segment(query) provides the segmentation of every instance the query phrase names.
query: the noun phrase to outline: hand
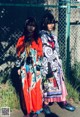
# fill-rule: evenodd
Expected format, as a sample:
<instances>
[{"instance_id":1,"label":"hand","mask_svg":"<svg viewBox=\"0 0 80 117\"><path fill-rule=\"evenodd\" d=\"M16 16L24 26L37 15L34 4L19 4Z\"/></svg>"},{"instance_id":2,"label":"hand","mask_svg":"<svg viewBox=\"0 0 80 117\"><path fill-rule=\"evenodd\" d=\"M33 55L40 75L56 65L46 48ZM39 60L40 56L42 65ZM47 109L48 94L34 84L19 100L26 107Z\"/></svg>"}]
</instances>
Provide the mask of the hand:
<instances>
[{"instance_id":1,"label":"hand","mask_svg":"<svg viewBox=\"0 0 80 117\"><path fill-rule=\"evenodd\" d=\"M22 74L21 73L21 70L19 68L18 70L18 75Z\"/></svg>"},{"instance_id":2,"label":"hand","mask_svg":"<svg viewBox=\"0 0 80 117\"><path fill-rule=\"evenodd\" d=\"M40 71L36 71L36 74L37 76L40 75Z\"/></svg>"}]
</instances>

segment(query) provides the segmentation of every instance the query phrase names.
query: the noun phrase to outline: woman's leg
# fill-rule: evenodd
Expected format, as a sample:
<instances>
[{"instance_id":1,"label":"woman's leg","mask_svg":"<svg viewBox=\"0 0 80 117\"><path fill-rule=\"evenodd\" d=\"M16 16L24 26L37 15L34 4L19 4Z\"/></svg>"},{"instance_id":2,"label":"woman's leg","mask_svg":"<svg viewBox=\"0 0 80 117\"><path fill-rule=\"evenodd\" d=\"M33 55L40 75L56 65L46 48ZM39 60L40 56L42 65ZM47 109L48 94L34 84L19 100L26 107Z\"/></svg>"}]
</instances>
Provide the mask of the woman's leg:
<instances>
[{"instance_id":1,"label":"woman's leg","mask_svg":"<svg viewBox=\"0 0 80 117\"><path fill-rule=\"evenodd\" d=\"M51 111L49 107L49 103L45 102L43 102L43 112L46 114L51 114Z\"/></svg>"}]
</instances>

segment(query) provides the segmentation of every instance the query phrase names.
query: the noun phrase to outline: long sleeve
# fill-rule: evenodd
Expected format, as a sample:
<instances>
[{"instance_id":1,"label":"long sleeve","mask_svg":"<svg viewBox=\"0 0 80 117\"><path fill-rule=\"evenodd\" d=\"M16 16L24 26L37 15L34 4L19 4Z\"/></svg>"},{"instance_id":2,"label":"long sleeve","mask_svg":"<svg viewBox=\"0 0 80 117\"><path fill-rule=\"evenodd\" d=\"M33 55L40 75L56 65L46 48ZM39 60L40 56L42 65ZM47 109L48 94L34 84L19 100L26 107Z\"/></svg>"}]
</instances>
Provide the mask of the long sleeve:
<instances>
[{"instance_id":1,"label":"long sleeve","mask_svg":"<svg viewBox=\"0 0 80 117\"><path fill-rule=\"evenodd\" d=\"M40 37L38 40L38 41L37 54L37 56L42 57L43 56L43 52L42 41Z\"/></svg>"},{"instance_id":2,"label":"long sleeve","mask_svg":"<svg viewBox=\"0 0 80 117\"><path fill-rule=\"evenodd\" d=\"M38 42L37 55L37 61L36 65L37 64L36 68L39 72L40 71L42 64L43 52L42 41L39 37Z\"/></svg>"},{"instance_id":3,"label":"long sleeve","mask_svg":"<svg viewBox=\"0 0 80 117\"><path fill-rule=\"evenodd\" d=\"M59 47L58 40L56 36L54 36L55 44L55 49L57 52L60 57L59 51Z\"/></svg>"},{"instance_id":4,"label":"long sleeve","mask_svg":"<svg viewBox=\"0 0 80 117\"><path fill-rule=\"evenodd\" d=\"M42 36L41 34L42 44L45 45L50 45L48 43L48 39L46 35L44 33Z\"/></svg>"},{"instance_id":5,"label":"long sleeve","mask_svg":"<svg viewBox=\"0 0 80 117\"><path fill-rule=\"evenodd\" d=\"M16 46L16 53L19 58L20 54L24 51L24 36L23 36L19 38L17 43Z\"/></svg>"},{"instance_id":6,"label":"long sleeve","mask_svg":"<svg viewBox=\"0 0 80 117\"><path fill-rule=\"evenodd\" d=\"M24 52L23 54L24 48L24 36L23 36L19 38L16 45L16 61L15 66L18 68L20 68L23 60L24 58Z\"/></svg>"}]
</instances>

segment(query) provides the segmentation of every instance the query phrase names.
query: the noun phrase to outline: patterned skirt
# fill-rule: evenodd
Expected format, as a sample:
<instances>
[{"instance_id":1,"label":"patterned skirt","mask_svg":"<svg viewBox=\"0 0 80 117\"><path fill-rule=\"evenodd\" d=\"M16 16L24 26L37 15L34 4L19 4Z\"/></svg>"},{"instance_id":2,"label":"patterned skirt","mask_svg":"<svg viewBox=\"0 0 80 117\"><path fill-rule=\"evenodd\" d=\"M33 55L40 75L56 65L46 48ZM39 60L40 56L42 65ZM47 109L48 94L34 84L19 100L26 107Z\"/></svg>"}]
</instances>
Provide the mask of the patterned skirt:
<instances>
[{"instance_id":1,"label":"patterned skirt","mask_svg":"<svg viewBox=\"0 0 80 117\"><path fill-rule=\"evenodd\" d=\"M48 78L43 84L44 91L43 96L44 101L49 102L47 103L52 102L59 102L66 101L67 92L64 80L63 75L63 73L61 69L60 72L55 72L54 75L56 77L54 77L52 82L50 82Z\"/></svg>"}]
</instances>

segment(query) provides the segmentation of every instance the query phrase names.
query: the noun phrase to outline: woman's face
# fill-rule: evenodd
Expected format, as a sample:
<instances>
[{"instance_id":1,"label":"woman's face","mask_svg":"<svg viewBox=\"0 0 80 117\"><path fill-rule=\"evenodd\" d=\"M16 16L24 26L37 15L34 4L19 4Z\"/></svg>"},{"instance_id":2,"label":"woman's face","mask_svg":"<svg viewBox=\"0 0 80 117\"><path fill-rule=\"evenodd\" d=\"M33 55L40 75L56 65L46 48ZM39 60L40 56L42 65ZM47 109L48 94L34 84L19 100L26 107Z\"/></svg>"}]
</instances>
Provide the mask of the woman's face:
<instances>
[{"instance_id":1,"label":"woman's face","mask_svg":"<svg viewBox=\"0 0 80 117\"><path fill-rule=\"evenodd\" d=\"M35 26L29 25L27 25L27 30L30 34L31 33L35 31Z\"/></svg>"},{"instance_id":2,"label":"woman's face","mask_svg":"<svg viewBox=\"0 0 80 117\"><path fill-rule=\"evenodd\" d=\"M48 31L52 31L54 27L54 24L52 23L48 24L47 25Z\"/></svg>"}]
</instances>

